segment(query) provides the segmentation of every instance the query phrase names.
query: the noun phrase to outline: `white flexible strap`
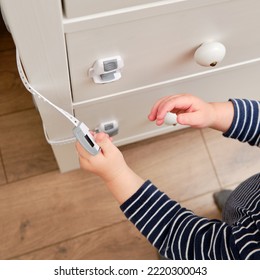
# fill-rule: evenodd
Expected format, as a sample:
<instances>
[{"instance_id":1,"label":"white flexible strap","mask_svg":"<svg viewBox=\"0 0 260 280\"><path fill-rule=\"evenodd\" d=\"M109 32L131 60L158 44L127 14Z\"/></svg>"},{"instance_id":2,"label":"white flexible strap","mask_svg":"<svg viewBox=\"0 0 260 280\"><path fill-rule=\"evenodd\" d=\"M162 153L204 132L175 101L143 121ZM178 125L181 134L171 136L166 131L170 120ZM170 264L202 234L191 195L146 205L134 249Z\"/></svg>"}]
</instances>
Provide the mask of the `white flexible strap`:
<instances>
[{"instance_id":1,"label":"white flexible strap","mask_svg":"<svg viewBox=\"0 0 260 280\"><path fill-rule=\"evenodd\" d=\"M57 106L50 101L42 95L36 90L31 86L27 79L23 69L18 51L17 49L16 52L16 59L18 71L21 79L25 87L32 95L36 95L38 98L43 100L60 112L62 114L73 123L74 126L78 126L80 123L80 121L76 118L61 108Z\"/></svg>"}]
</instances>

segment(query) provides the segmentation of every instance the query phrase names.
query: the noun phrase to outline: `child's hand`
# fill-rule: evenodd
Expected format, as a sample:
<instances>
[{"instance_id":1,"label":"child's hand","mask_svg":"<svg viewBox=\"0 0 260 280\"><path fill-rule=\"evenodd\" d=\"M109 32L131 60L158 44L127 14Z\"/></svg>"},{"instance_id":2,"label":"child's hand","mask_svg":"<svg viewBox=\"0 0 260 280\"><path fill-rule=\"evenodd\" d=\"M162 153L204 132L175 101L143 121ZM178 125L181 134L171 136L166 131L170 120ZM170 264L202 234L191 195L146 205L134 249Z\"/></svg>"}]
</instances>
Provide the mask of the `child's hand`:
<instances>
[{"instance_id":1,"label":"child's hand","mask_svg":"<svg viewBox=\"0 0 260 280\"><path fill-rule=\"evenodd\" d=\"M194 96L186 94L181 95L168 96L161 99L154 105L148 117L150 121L156 121L156 125L162 125L164 121L164 118L167 112L177 113L177 122L180 124L198 128L211 127L215 121L216 117L215 108L211 103L207 103L200 99Z\"/></svg>"},{"instance_id":2,"label":"child's hand","mask_svg":"<svg viewBox=\"0 0 260 280\"><path fill-rule=\"evenodd\" d=\"M107 134L103 133L99 133L94 135L96 143L100 146L101 150L97 155L93 156L86 151L80 144L79 142L76 143L76 147L80 158L80 164L82 169L89 171L97 175L103 179L106 184L108 188L118 201L121 205L124 202L136 192L144 182L144 180L131 170L126 163L121 153L117 147L113 145Z\"/></svg>"},{"instance_id":3,"label":"child's hand","mask_svg":"<svg viewBox=\"0 0 260 280\"><path fill-rule=\"evenodd\" d=\"M114 179L118 174L122 173L122 170L126 168L127 166L124 160L123 156L116 146L114 146L110 139L108 135L104 133L99 133L94 135L96 143L100 146L101 150L98 154L94 156L90 154L81 146L79 142L76 143L76 148L78 152L80 161L81 168L85 170L89 171L97 175L102 178L106 183Z\"/></svg>"}]
</instances>

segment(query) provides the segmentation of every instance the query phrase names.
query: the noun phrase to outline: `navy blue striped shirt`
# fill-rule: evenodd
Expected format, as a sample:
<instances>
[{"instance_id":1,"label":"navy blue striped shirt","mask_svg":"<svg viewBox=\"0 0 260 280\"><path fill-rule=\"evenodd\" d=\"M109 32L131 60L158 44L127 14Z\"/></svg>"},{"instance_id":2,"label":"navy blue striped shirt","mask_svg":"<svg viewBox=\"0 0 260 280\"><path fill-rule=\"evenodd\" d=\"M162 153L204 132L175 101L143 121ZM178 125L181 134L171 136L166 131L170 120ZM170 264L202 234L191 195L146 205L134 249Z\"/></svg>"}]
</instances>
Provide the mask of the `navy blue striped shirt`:
<instances>
[{"instance_id":1,"label":"navy blue striped shirt","mask_svg":"<svg viewBox=\"0 0 260 280\"><path fill-rule=\"evenodd\" d=\"M224 221L209 219L197 216L191 211L183 207L177 202L171 199L164 193L159 190L149 180L144 183L136 193L121 205L121 209L127 217L150 242L154 246L159 250L160 254L169 259L175 259L179 260L186 259L260 259L260 173L246 180L231 195L225 208L224 215ZM251 145L260 147L260 105L259 101L242 100L238 99L230 99L234 106L234 118L231 126L228 131L223 134L226 137L237 139L242 142L247 142Z\"/></svg>"},{"instance_id":2,"label":"navy blue striped shirt","mask_svg":"<svg viewBox=\"0 0 260 280\"><path fill-rule=\"evenodd\" d=\"M244 99L229 99L233 103L234 109L234 116L233 121L231 126L227 132L222 135L233 138L238 140L242 142L247 142L251 145L260 146L260 116L259 101L255 101Z\"/></svg>"}]
</instances>

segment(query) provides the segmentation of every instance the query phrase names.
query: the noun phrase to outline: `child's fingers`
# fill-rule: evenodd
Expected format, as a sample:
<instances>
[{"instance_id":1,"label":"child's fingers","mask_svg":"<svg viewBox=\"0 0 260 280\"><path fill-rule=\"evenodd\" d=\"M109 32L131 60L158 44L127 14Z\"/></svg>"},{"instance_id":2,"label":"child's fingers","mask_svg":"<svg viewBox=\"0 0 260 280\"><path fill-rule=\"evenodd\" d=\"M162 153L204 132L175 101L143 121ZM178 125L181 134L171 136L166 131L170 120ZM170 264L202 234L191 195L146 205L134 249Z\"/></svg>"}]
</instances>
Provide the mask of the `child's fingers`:
<instances>
[{"instance_id":1,"label":"child's fingers","mask_svg":"<svg viewBox=\"0 0 260 280\"><path fill-rule=\"evenodd\" d=\"M175 99L176 101L176 97L172 97L162 101L159 106L158 108L157 115L157 120L162 120L164 119L167 112L169 112L174 111L176 104Z\"/></svg>"},{"instance_id":2,"label":"child's fingers","mask_svg":"<svg viewBox=\"0 0 260 280\"><path fill-rule=\"evenodd\" d=\"M109 153L114 151L115 147L113 143L111 141L111 137L109 137L109 135L102 132L95 135L95 140L96 142L100 147L102 151L102 152L105 156L109 154Z\"/></svg>"},{"instance_id":3,"label":"child's fingers","mask_svg":"<svg viewBox=\"0 0 260 280\"><path fill-rule=\"evenodd\" d=\"M82 169L91 171L92 170L92 166L89 159L90 159L92 155L89 154L81 145L78 141L77 141L75 146L79 156L79 160L80 166Z\"/></svg>"},{"instance_id":4,"label":"child's fingers","mask_svg":"<svg viewBox=\"0 0 260 280\"><path fill-rule=\"evenodd\" d=\"M75 147L76 145L76 149L78 153L79 157L85 160L89 161L93 158L95 157L95 159L98 159L100 157L100 153L98 153L98 154L94 156L87 151L85 149L80 143L81 142L77 141Z\"/></svg>"},{"instance_id":5,"label":"child's fingers","mask_svg":"<svg viewBox=\"0 0 260 280\"><path fill-rule=\"evenodd\" d=\"M100 133L96 133L94 136L96 142L99 143L97 142L102 142L105 138L109 138L109 135L103 132L98 132Z\"/></svg>"},{"instance_id":6,"label":"child's fingers","mask_svg":"<svg viewBox=\"0 0 260 280\"><path fill-rule=\"evenodd\" d=\"M174 96L170 99L166 100L160 104L159 108L158 109L157 118L161 119L162 118L164 117L166 113L171 111L175 113L179 111L185 111L189 109L192 105L192 100L190 96L188 95L177 95L179 96Z\"/></svg>"},{"instance_id":7,"label":"child's fingers","mask_svg":"<svg viewBox=\"0 0 260 280\"><path fill-rule=\"evenodd\" d=\"M179 109L178 106L178 102L179 98L183 98L185 95L183 94L181 95L179 95L167 96L157 101L156 103L153 107L149 116L147 117L152 121L157 120L157 125L161 125L163 123L165 116L167 112L173 112L175 113L181 110L182 110L182 105Z\"/></svg>"},{"instance_id":8,"label":"child's fingers","mask_svg":"<svg viewBox=\"0 0 260 280\"><path fill-rule=\"evenodd\" d=\"M76 143L76 148L78 153L80 157L81 158L90 161L92 161L94 158L96 162L99 158L106 154L115 147L112 143L111 140L112 139L108 134L101 132L102 133L93 134L95 141L100 147L102 151L102 153L98 153L98 154L94 156L92 155L84 149L78 141Z\"/></svg>"},{"instance_id":9,"label":"child's fingers","mask_svg":"<svg viewBox=\"0 0 260 280\"><path fill-rule=\"evenodd\" d=\"M157 119L157 115L158 109L160 105L164 100L169 98L169 96L165 96L167 97L164 97L158 100L153 106L148 116L149 120L152 121L156 120Z\"/></svg>"},{"instance_id":10,"label":"child's fingers","mask_svg":"<svg viewBox=\"0 0 260 280\"><path fill-rule=\"evenodd\" d=\"M83 158L88 158L90 154L83 148L79 142L80 141L77 141L75 147L76 145L76 149L77 151L79 156Z\"/></svg>"}]
</instances>

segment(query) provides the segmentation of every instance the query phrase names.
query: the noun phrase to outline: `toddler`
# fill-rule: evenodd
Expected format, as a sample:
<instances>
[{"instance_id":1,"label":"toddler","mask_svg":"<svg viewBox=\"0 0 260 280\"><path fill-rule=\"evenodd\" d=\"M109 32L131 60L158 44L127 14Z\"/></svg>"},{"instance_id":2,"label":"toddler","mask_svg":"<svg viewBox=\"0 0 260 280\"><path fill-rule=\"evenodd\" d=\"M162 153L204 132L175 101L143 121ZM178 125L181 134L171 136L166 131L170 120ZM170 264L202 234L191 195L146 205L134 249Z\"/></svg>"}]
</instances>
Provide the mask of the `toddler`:
<instances>
[{"instance_id":1,"label":"toddler","mask_svg":"<svg viewBox=\"0 0 260 280\"><path fill-rule=\"evenodd\" d=\"M129 168L118 148L112 143L107 134L99 133L94 135L96 141L101 148L99 155L93 156L88 153L77 142L76 146L79 154L81 167L100 176L119 203L121 209L127 217L161 254L164 258L177 260L214 259L260 259L260 173L249 178L238 186L227 199L223 212L223 221L209 219L195 215L192 211L185 208L162 192L149 180L145 181ZM208 103L192 95L185 94L165 97L159 100L153 107L148 117L150 121L156 121L157 125L161 125L167 112L177 113L177 123L184 125L188 125L195 128L212 128L223 132L223 136L233 138L242 142L246 142L253 146L260 147L260 102L246 99L231 99L227 102L213 103Z\"/></svg>"}]
</instances>

